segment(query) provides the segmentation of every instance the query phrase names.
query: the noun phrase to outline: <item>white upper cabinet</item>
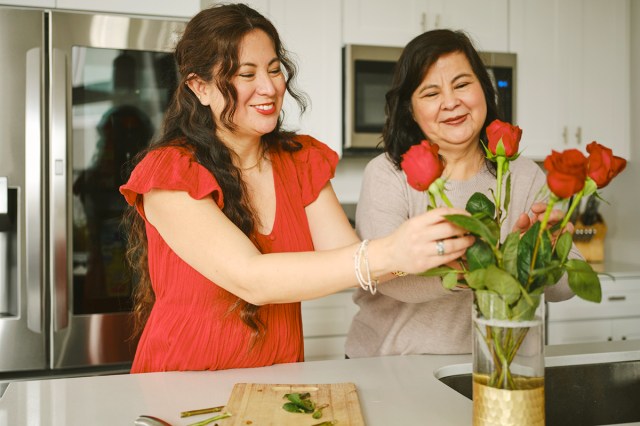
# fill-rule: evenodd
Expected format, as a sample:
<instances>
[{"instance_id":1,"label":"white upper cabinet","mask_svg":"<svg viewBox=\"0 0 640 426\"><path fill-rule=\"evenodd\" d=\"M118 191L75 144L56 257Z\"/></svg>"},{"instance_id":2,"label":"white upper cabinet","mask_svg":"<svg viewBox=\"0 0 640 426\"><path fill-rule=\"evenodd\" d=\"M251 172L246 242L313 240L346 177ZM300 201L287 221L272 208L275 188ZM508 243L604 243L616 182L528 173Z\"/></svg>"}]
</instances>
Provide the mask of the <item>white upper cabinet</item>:
<instances>
[{"instance_id":1,"label":"white upper cabinet","mask_svg":"<svg viewBox=\"0 0 640 426\"><path fill-rule=\"evenodd\" d=\"M0 1L0 6L5 6L31 7L54 8L55 6L56 0L15 0L11 1Z\"/></svg>"},{"instance_id":2,"label":"white upper cabinet","mask_svg":"<svg viewBox=\"0 0 640 426\"><path fill-rule=\"evenodd\" d=\"M630 75L630 29L628 0L510 0L510 36L511 46L518 56L517 124L523 129L522 154L535 159L543 159L554 150L577 148L584 152L587 144L594 140L613 149L616 155L628 158L630 147L630 97L629 93Z\"/></svg>"},{"instance_id":3,"label":"white upper cabinet","mask_svg":"<svg viewBox=\"0 0 640 426\"><path fill-rule=\"evenodd\" d=\"M56 0L56 7L59 9L70 9L75 10L114 13L132 14L169 17L190 18L198 12L201 4L200 0L182 0L178 1L172 0L107 0Z\"/></svg>"},{"instance_id":4,"label":"white upper cabinet","mask_svg":"<svg viewBox=\"0 0 640 426\"><path fill-rule=\"evenodd\" d=\"M308 109L302 117L293 99L287 95L285 99L285 128L304 134L308 134L325 143L340 154L342 149L341 110L341 63L340 0L270 0L266 14L272 21L276 27L283 43L292 56L298 67L297 87L308 95L310 101Z\"/></svg>"},{"instance_id":5,"label":"white upper cabinet","mask_svg":"<svg viewBox=\"0 0 640 426\"><path fill-rule=\"evenodd\" d=\"M466 31L474 41L478 50L493 51L509 51L508 12L508 0L487 0L483 1L471 0L403 0L389 1L343 0L343 40L345 44L357 44L391 46L403 46L420 33L437 28L446 28Z\"/></svg>"}]
</instances>

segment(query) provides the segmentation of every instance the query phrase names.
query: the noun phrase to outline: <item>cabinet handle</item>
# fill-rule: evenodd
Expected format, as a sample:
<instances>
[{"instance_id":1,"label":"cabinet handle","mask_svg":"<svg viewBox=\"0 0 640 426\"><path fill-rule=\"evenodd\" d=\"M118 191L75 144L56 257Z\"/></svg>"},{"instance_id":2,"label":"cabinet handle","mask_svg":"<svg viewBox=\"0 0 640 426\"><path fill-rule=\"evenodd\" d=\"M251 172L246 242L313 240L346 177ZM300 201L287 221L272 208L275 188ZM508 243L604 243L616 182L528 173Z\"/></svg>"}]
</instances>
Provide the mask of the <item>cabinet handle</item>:
<instances>
[{"instance_id":1,"label":"cabinet handle","mask_svg":"<svg viewBox=\"0 0 640 426\"><path fill-rule=\"evenodd\" d=\"M440 28L441 15L439 14L436 15L435 23L435 27L436 29Z\"/></svg>"},{"instance_id":2,"label":"cabinet handle","mask_svg":"<svg viewBox=\"0 0 640 426\"><path fill-rule=\"evenodd\" d=\"M427 29L427 16L425 12L424 11L421 15L421 26L422 32L425 32Z\"/></svg>"},{"instance_id":3,"label":"cabinet handle","mask_svg":"<svg viewBox=\"0 0 640 426\"><path fill-rule=\"evenodd\" d=\"M623 341L626 340L626 336L622 336L622 339Z\"/></svg>"},{"instance_id":4,"label":"cabinet handle","mask_svg":"<svg viewBox=\"0 0 640 426\"><path fill-rule=\"evenodd\" d=\"M608 301L624 301L626 300L626 296L609 296L608 299Z\"/></svg>"},{"instance_id":5,"label":"cabinet handle","mask_svg":"<svg viewBox=\"0 0 640 426\"><path fill-rule=\"evenodd\" d=\"M612 337L608 337L607 340L608 341L612 341L613 340Z\"/></svg>"},{"instance_id":6,"label":"cabinet handle","mask_svg":"<svg viewBox=\"0 0 640 426\"><path fill-rule=\"evenodd\" d=\"M568 145L568 127L564 125L562 135L563 141L565 145Z\"/></svg>"},{"instance_id":7,"label":"cabinet handle","mask_svg":"<svg viewBox=\"0 0 640 426\"><path fill-rule=\"evenodd\" d=\"M582 131L580 126L578 126L578 127L575 134L577 146L581 144L582 135Z\"/></svg>"}]
</instances>

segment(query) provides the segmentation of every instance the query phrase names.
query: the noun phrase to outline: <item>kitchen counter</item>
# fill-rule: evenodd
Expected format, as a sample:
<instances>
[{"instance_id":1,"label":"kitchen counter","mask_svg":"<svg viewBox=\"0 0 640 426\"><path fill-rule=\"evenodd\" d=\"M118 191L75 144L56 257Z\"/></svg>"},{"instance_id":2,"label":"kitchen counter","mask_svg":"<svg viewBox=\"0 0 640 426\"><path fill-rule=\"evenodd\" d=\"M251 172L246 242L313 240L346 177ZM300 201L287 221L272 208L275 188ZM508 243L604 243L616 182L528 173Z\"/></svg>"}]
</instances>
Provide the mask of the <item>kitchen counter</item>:
<instances>
[{"instance_id":1,"label":"kitchen counter","mask_svg":"<svg viewBox=\"0 0 640 426\"><path fill-rule=\"evenodd\" d=\"M234 384L240 382L263 383L325 383L352 382L356 384L366 424L370 426L416 424L459 425L470 424L472 413L472 402L439 381L440 377L471 372L470 355L411 355L402 356L324 361L277 365L269 367L208 372L176 372L55 379L18 382L11 383L0 401L0 425L66 426L95 425L131 425L139 414L148 414L162 418L177 426L183 426L207 417L203 416L180 419L178 414L182 411L226 404ZM640 341L617 342L550 346L546 349L546 366L553 366L636 360L640 360Z\"/></svg>"}]
</instances>

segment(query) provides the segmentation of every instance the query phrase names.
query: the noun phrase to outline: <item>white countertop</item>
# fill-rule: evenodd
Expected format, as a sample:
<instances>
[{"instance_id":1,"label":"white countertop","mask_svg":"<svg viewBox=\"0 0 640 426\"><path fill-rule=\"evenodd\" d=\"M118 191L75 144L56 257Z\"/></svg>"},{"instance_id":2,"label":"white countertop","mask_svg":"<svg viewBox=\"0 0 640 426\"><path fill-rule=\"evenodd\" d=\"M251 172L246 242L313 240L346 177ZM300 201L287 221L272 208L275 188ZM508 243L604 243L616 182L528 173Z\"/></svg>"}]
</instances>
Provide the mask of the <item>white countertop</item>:
<instances>
[{"instance_id":1,"label":"white countertop","mask_svg":"<svg viewBox=\"0 0 640 426\"><path fill-rule=\"evenodd\" d=\"M234 384L239 382L302 384L352 382L356 384L366 424L371 426L417 424L460 425L470 424L472 413L472 402L435 378L471 372L470 355L445 356L425 355L402 356L285 364L261 368L229 370L213 372L177 372L53 379L18 382L11 383L0 401L0 425L54 426L115 425L132 425L139 414L148 414L162 418L177 426L183 426L207 417L203 416L180 419L178 414L182 411L226 404ZM640 340L593 344L551 346L546 349L546 365L551 366L640 359Z\"/></svg>"}]
</instances>

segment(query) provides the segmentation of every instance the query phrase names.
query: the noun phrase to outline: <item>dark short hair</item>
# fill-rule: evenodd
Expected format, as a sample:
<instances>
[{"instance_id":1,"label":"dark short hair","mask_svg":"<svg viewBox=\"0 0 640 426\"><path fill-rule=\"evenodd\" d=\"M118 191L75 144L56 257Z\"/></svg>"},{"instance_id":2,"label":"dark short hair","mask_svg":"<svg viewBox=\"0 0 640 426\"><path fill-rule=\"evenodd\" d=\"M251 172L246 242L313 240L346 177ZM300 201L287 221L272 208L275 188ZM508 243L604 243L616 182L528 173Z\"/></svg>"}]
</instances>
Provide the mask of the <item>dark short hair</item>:
<instances>
[{"instance_id":1,"label":"dark short hair","mask_svg":"<svg viewBox=\"0 0 640 426\"><path fill-rule=\"evenodd\" d=\"M395 67L391 90L386 93L386 120L383 130L383 139L384 149L396 166L400 168L401 156L412 146L419 143L425 136L420 128L413 118L411 108L411 97L423 80L431 66L443 55L459 51L465 55L480 83L484 94L487 106L487 115L484 123L481 137L484 137L484 129L494 120L498 118L498 110L496 98L496 92L486 68L472 42L464 32L444 29L439 29L426 32L416 37L406 45Z\"/></svg>"}]
</instances>

